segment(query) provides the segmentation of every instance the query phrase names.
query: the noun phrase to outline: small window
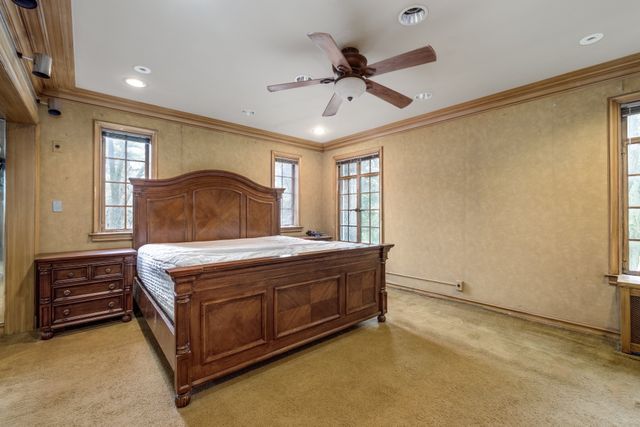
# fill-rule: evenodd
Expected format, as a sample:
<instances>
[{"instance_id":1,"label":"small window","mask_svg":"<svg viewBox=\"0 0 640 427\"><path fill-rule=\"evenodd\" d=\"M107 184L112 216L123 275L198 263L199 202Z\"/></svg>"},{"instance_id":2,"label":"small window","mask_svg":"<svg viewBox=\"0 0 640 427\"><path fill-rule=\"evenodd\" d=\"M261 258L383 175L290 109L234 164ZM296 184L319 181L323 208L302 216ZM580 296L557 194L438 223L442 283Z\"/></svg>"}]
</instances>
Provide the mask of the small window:
<instances>
[{"instance_id":1,"label":"small window","mask_svg":"<svg viewBox=\"0 0 640 427\"><path fill-rule=\"evenodd\" d=\"M96 127L96 192L93 240L114 240L113 237L127 235L129 239L133 226L133 188L130 182L130 178L154 178L153 153L156 132L148 130L104 123L99 123Z\"/></svg>"},{"instance_id":2,"label":"small window","mask_svg":"<svg viewBox=\"0 0 640 427\"><path fill-rule=\"evenodd\" d=\"M338 230L339 240L343 241L373 244L379 244L382 240L382 169L380 151L344 159L336 159L336 164L338 179Z\"/></svg>"},{"instance_id":3,"label":"small window","mask_svg":"<svg viewBox=\"0 0 640 427\"><path fill-rule=\"evenodd\" d=\"M301 229L299 214L299 180L300 156L278 153L273 153L273 187L278 188L284 188L281 201L281 228L286 229Z\"/></svg>"}]
</instances>

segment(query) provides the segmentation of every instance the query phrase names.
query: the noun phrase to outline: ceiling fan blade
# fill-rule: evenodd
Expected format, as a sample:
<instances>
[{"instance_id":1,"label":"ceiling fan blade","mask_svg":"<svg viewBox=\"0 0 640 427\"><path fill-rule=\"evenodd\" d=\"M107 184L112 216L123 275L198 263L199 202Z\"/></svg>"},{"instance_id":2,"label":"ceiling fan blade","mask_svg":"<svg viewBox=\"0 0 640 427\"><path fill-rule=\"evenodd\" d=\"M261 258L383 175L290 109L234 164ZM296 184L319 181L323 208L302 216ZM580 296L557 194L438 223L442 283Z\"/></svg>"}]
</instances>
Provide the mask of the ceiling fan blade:
<instances>
[{"instance_id":1,"label":"ceiling fan blade","mask_svg":"<svg viewBox=\"0 0 640 427\"><path fill-rule=\"evenodd\" d=\"M370 80L367 80L367 92L385 101L390 103L399 108L403 108L412 103L412 99L393 90L387 87Z\"/></svg>"},{"instance_id":2,"label":"ceiling fan blade","mask_svg":"<svg viewBox=\"0 0 640 427\"><path fill-rule=\"evenodd\" d=\"M366 68L373 69L373 75L379 75L390 72L436 61L436 54L434 50L431 46L426 46L421 48L395 56L379 62L370 65Z\"/></svg>"},{"instance_id":3,"label":"ceiling fan blade","mask_svg":"<svg viewBox=\"0 0 640 427\"><path fill-rule=\"evenodd\" d=\"M308 36L321 50L323 50L330 60L332 64L337 70L351 73L352 71L351 67L340 49L330 34L326 33L309 33Z\"/></svg>"},{"instance_id":4,"label":"ceiling fan blade","mask_svg":"<svg viewBox=\"0 0 640 427\"><path fill-rule=\"evenodd\" d=\"M330 83L335 80L331 78L322 78L320 79L314 79L305 81L295 82L286 83L267 86L268 92L273 92L290 89L301 87L309 86L313 85Z\"/></svg>"},{"instance_id":5,"label":"ceiling fan blade","mask_svg":"<svg viewBox=\"0 0 640 427\"><path fill-rule=\"evenodd\" d=\"M322 116L326 117L327 116L333 116L337 113L339 108L342 103L342 98L338 95L334 93L323 113Z\"/></svg>"}]
</instances>

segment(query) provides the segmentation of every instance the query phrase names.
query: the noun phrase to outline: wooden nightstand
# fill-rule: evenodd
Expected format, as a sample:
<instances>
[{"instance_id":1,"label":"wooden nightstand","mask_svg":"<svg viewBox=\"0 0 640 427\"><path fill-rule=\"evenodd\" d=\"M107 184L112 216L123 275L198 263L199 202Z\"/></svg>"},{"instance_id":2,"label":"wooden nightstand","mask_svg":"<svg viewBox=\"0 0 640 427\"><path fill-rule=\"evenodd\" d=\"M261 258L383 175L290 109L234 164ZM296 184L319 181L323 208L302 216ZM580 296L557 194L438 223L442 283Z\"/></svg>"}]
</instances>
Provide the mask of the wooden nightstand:
<instances>
[{"instance_id":1,"label":"wooden nightstand","mask_svg":"<svg viewBox=\"0 0 640 427\"><path fill-rule=\"evenodd\" d=\"M131 320L132 310L132 290L137 252L133 249L109 249L99 250L43 254L36 257L36 280L38 325L42 339L50 339L56 330L97 320L121 316L123 322Z\"/></svg>"}]
</instances>

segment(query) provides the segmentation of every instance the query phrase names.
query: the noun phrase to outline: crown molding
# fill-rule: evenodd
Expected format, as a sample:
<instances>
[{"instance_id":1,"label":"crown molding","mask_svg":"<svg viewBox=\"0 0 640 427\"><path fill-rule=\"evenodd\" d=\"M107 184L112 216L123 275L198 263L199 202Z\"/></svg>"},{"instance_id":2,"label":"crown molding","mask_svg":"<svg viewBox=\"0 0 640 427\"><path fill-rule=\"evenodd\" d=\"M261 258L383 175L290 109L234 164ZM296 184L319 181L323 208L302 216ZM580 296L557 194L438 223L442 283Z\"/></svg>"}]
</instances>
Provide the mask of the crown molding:
<instances>
[{"instance_id":1,"label":"crown molding","mask_svg":"<svg viewBox=\"0 0 640 427\"><path fill-rule=\"evenodd\" d=\"M31 76L31 82L36 94L41 97L53 96L62 99L115 109L216 130L272 142L276 142L317 151L323 151L323 144L312 141L249 127L207 117L81 89L75 87L75 72L73 42L73 30L71 0L50 0L40 2L38 8L30 10L17 7L11 0L0 0L0 10L6 18L8 28L17 49L28 55L38 52L48 53L53 59L52 79L44 80ZM30 76L31 64L24 61L22 66Z\"/></svg>"},{"instance_id":2,"label":"crown molding","mask_svg":"<svg viewBox=\"0 0 640 427\"><path fill-rule=\"evenodd\" d=\"M466 102L386 125L333 140L324 145L325 151L344 147L373 139L443 122L521 103L602 82L608 80L640 73L640 53L618 59L564 74L537 82Z\"/></svg>"},{"instance_id":3,"label":"crown molding","mask_svg":"<svg viewBox=\"0 0 640 427\"><path fill-rule=\"evenodd\" d=\"M640 53L568 73L403 120L322 143L259 129L198 115L81 89L75 86L71 0L51 0L40 2L38 9L29 11L18 8L9 0L0 0L0 9L6 17L16 46L27 51L43 51L53 56L54 68L52 79L44 82L32 80L36 93L46 96L54 96L62 99L96 105L230 133L267 141L323 152L406 131L521 103L629 75L640 73Z\"/></svg>"},{"instance_id":4,"label":"crown molding","mask_svg":"<svg viewBox=\"0 0 640 427\"><path fill-rule=\"evenodd\" d=\"M45 90L42 95L51 97L119 110L180 123L234 134L265 141L275 142L317 151L323 151L324 144L316 142L228 122L203 116L140 102L103 94L87 90L75 88L73 89Z\"/></svg>"},{"instance_id":5,"label":"crown molding","mask_svg":"<svg viewBox=\"0 0 640 427\"><path fill-rule=\"evenodd\" d=\"M370 140L418 128L514 105L576 89L613 79L640 73L640 53L632 55L494 94L372 129L354 134L325 143L321 143L272 132L144 103L76 88L70 89L44 90L43 95L89 104L101 106L202 127L268 141L281 143L322 152L349 146Z\"/></svg>"}]
</instances>

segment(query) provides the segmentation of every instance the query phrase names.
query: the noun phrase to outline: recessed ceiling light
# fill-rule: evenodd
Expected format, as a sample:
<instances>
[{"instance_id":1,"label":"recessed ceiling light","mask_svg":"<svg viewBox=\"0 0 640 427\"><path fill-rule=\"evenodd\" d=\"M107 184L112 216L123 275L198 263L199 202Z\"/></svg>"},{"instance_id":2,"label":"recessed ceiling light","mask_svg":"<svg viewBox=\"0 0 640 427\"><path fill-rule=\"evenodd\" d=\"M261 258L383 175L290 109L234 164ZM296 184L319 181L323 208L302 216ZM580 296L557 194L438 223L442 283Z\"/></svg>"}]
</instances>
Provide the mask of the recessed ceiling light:
<instances>
[{"instance_id":1,"label":"recessed ceiling light","mask_svg":"<svg viewBox=\"0 0 640 427\"><path fill-rule=\"evenodd\" d=\"M143 88L147 86L147 84L141 80L140 80L136 78L126 78L125 81L127 84L133 87L139 88Z\"/></svg>"},{"instance_id":2,"label":"recessed ceiling light","mask_svg":"<svg viewBox=\"0 0 640 427\"><path fill-rule=\"evenodd\" d=\"M586 36L579 41L579 45L585 46L594 44L598 42L604 38L604 34L602 33L596 33Z\"/></svg>"},{"instance_id":3,"label":"recessed ceiling light","mask_svg":"<svg viewBox=\"0 0 640 427\"><path fill-rule=\"evenodd\" d=\"M421 5L413 5L406 8L401 11L398 17L400 24L407 26L412 26L417 24L425 20L428 14L428 11L426 7Z\"/></svg>"},{"instance_id":4,"label":"recessed ceiling light","mask_svg":"<svg viewBox=\"0 0 640 427\"><path fill-rule=\"evenodd\" d=\"M326 133L326 129L324 127L320 126L316 126L312 129L312 133L317 136L321 136L325 134Z\"/></svg>"},{"instance_id":5,"label":"recessed ceiling light","mask_svg":"<svg viewBox=\"0 0 640 427\"><path fill-rule=\"evenodd\" d=\"M428 100L432 98L432 93L430 92L423 92L415 95L414 98L416 100Z\"/></svg>"},{"instance_id":6,"label":"recessed ceiling light","mask_svg":"<svg viewBox=\"0 0 640 427\"><path fill-rule=\"evenodd\" d=\"M309 75L299 75L295 77L295 81L297 82L301 82L308 81L312 80L312 77Z\"/></svg>"},{"instance_id":7,"label":"recessed ceiling light","mask_svg":"<svg viewBox=\"0 0 640 427\"><path fill-rule=\"evenodd\" d=\"M151 73L151 69L145 66L138 65L133 67L133 69L137 72L143 74L149 74Z\"/></svg>"},{"instance_id":8,"label":"recessed ceiling light","mask_svg":"<svg viewBox=\"0 0 640 427\"><path fill-rule=\"evenodd\" d=\"M243 109L242 112L245 115L249 117L253 116L255 115L255 111L247 109Z\"/></svg>"}]
</instances>

